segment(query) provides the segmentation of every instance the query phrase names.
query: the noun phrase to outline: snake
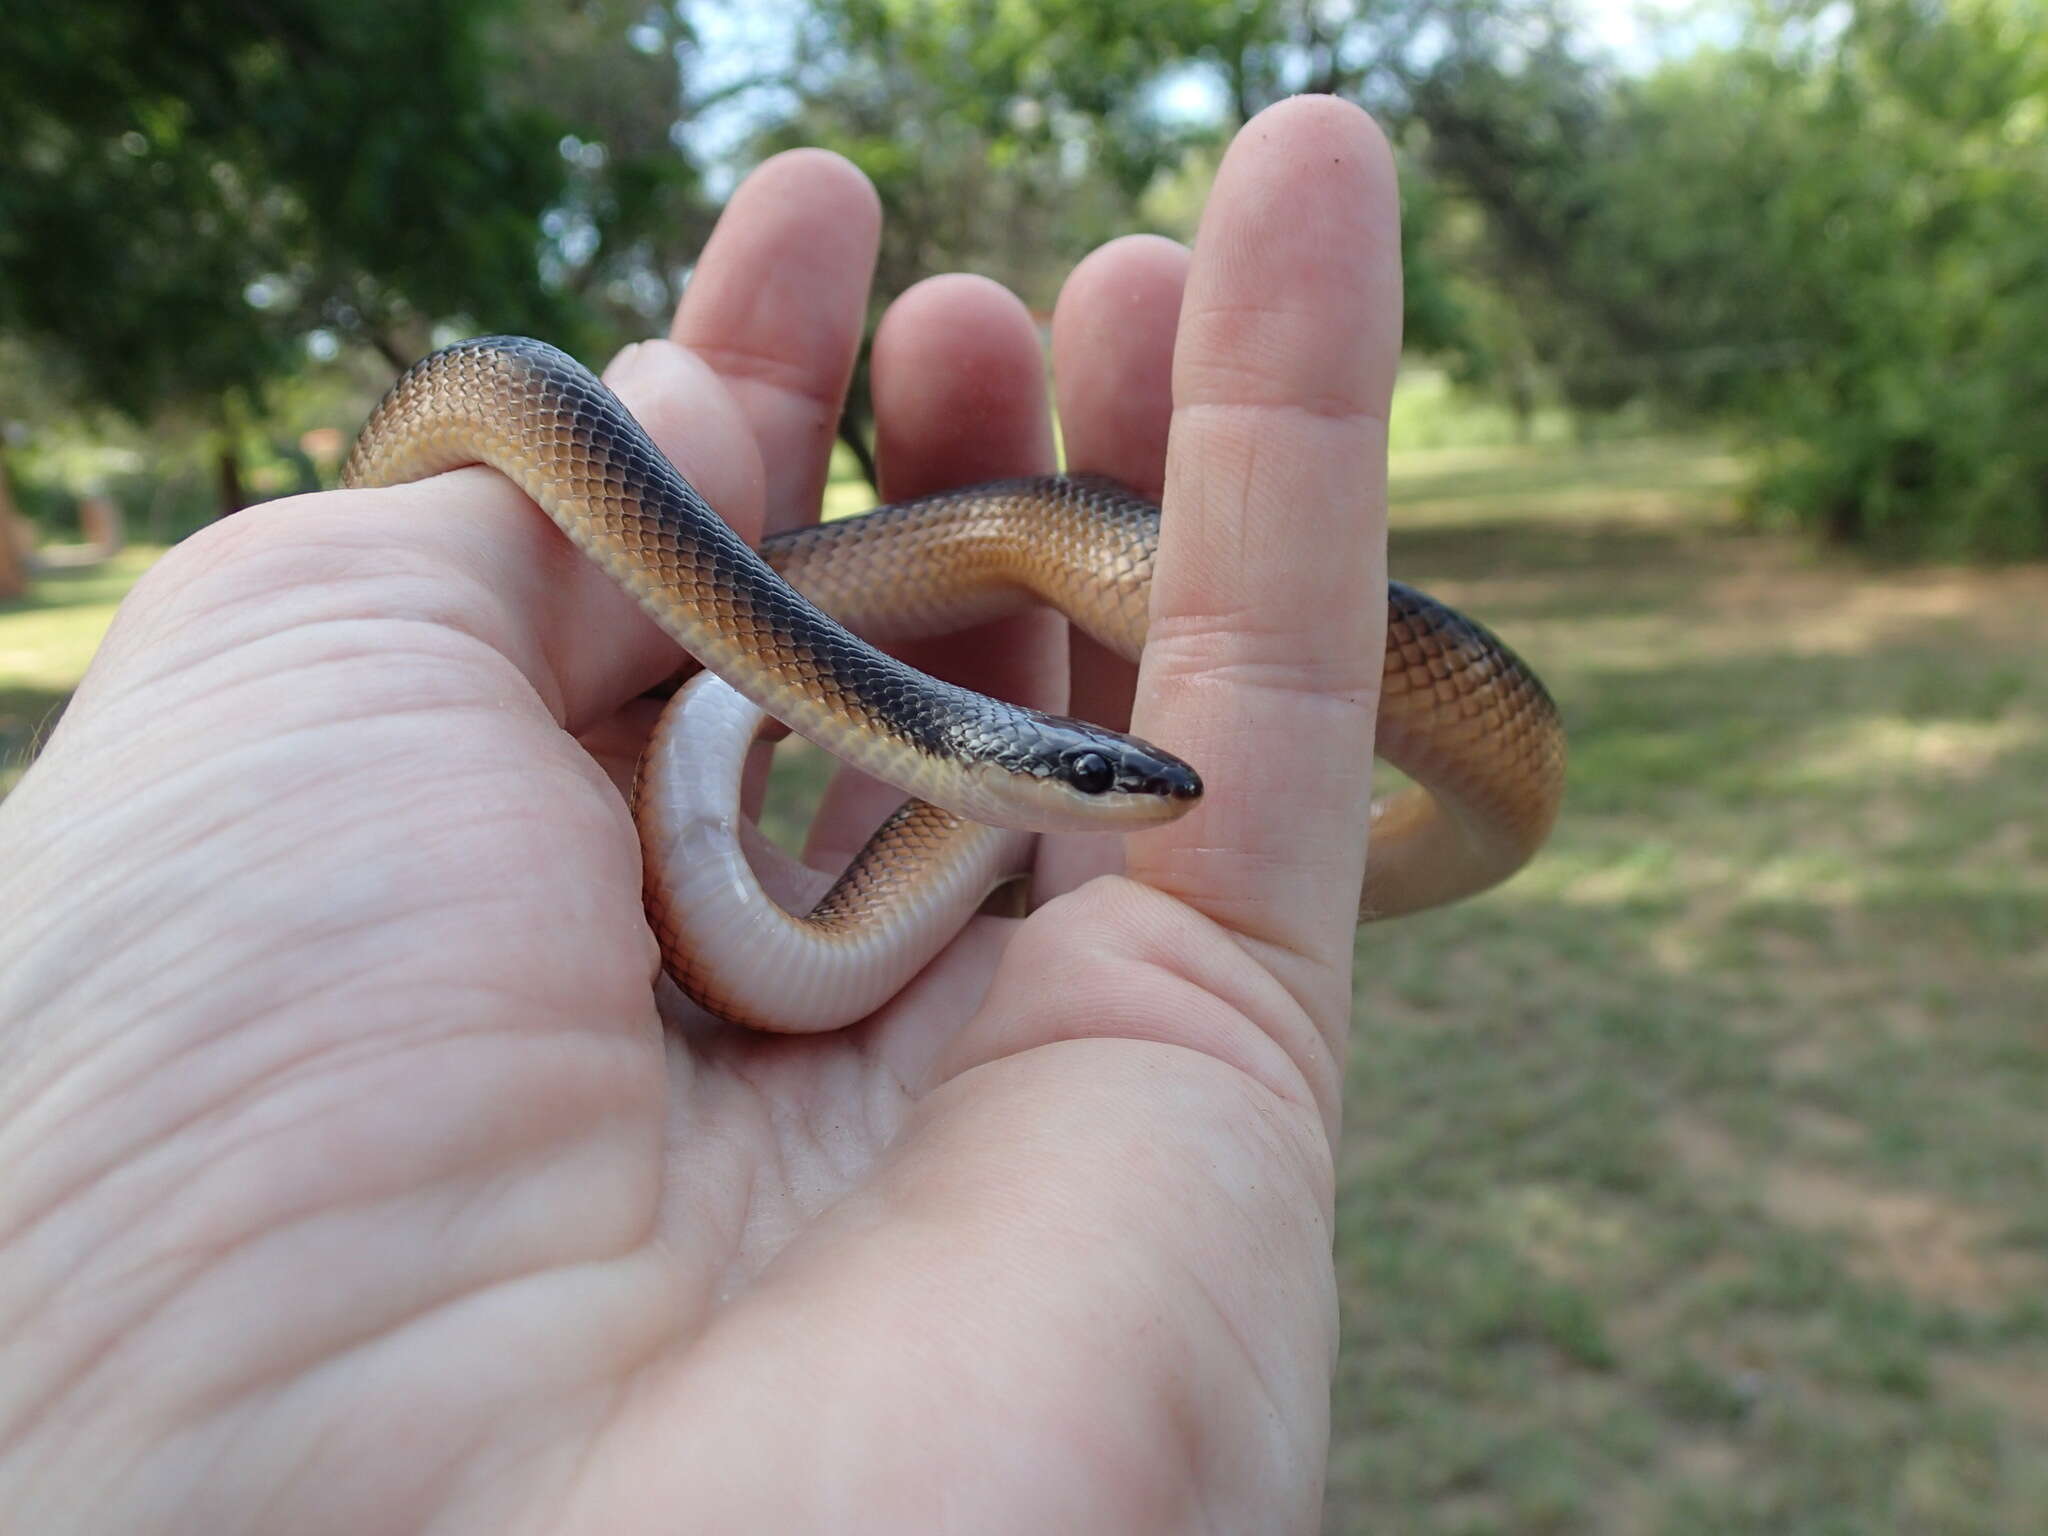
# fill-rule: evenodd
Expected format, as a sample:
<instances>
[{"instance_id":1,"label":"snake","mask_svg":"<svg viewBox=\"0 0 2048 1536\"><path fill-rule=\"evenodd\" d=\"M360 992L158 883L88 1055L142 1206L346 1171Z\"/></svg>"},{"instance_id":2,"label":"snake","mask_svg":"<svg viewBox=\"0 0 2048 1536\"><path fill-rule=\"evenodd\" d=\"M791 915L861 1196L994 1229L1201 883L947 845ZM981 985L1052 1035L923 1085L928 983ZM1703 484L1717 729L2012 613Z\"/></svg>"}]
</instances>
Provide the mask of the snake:
<instances>
[{"instance_id":1,"label":"snake","mask_svg":"<svg viewBox=\"0 0 2048 1536\"><path fill-rule=\"evenodd\" d=\"M1162 515L1159 506L1099 476L1037 476L957 488L748 544L727 525L598 377L556 347L531 338L489 335L443 347L407 369L373 411L343 467L345 487L393 486L479 463L504 475L643 607L700 668L677 687L652 731L633 786L647 912L665 971L694 1002L731 1022L793 1033L833 1029L866 1017L907 985L998 886L1026 869L1037 833L1126 832L1173 821L1201 800L1195 767L1130 734L988 697L917 670L883 648L1047 603L1109 651L1136 662L1145 644ZM1370 857L1358 909L1362 923L1438 906L1495 886L1521 868L1547 840L1564 794L1565 739L1559 711L1540 678L1487 628L1410 586L1391 580L1375 752L1411 782L1370 804ZM784 728L909 797L835 879L779 858L738 807L745 762L756 740Z\"/></svg>"}]
</instances>

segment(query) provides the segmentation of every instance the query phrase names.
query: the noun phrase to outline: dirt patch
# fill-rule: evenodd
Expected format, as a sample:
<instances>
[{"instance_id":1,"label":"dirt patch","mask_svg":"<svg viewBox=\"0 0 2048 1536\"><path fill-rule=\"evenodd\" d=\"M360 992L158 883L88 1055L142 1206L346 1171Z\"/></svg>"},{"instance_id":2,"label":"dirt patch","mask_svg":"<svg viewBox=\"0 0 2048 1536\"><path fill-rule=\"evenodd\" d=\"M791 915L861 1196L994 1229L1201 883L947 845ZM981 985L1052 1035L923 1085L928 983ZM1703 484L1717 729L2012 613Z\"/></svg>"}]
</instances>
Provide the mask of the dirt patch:
<instances>
[{"instance_id":1,"label":"dirt patch","mask_svg":"<svg viewBox=\"0 0 2048 1536\"><path fill-rule=\"evenodd\" d=\"M1812 1106L1799 1105L1789 1109L1785 1117L1787 1124L1797 1138L1813 1147L1831 1152L1855 1152L1865 1147L1869 1139L1867 1129L1854 1119Z\"/></svg>"},{"instance_id":2,"label":"dirt patch","mask_svg":"<svg viewBox=\"0 0 2048 1536\"><path fill-rule=\"evenodd\" d=\"M1669 1504L1675 1486L1684 1486L1712 1494L1728 1487L1744 1474L1745 1460L1739 1448L1721 1437L1694 1437L1674 1440L1663 1447L1655 1464L1655 1475L1624 1480L1615 1485L1600 1502L1601 1516L1594 1528L1615 1536L1648 1536L1668 1528Z\"/></svg>"},{"instance_id":3,"label":"dirt patch","mask_svg":"<svg viewBox=\"0 0 2048 1536\"><path fill-rule=\"evenodd\" d=\"M1671 1465L1681 1479L1693 1484L1724 1485L1734 1480L1742 1468L1742 1456L1738 1449L1724 1438L1700 1437L1679 1441L1667 1453Z\"/></svg>"},{"instance_id":4,"label":"dirt patch","mask_svg":"<svg viewBox=\"0 0 2048 1536\"><path fill-rule=\"evenodd\" d=\"M1780 1222L1803 1231L1834 1234L1849 1240L1851 1268L1867 1281L1892 1284L1921 1302L1978 1311L1996 1310L2048 1279L2041 1265L2023 1255L1999 1251L2000 1220L1997 1216L1927 1192L1876 1186L1814 1164L1785 1160L1761 1164L1721 1129L1696 1116L1678 1114L1666 1124L1666 1137L1681 1165L1703 1181L1752 1183L1765 1210Z\"/></svg>"},{"instance_id":5,"label":"dirt patch","mask_svg":"<svg viewBox=\"0 0 2048 1536\"><path fill-rule=\"evenodd\" d=\"M1723 1250L1687 1267L1682 1277L1640 1295L1609 1313L1608 1329L1615 1341L1629 1350L1651 1349L1677 1336L1689 1307L1717 1290L1734 1288L1746 1282L1754 1273L1754 1265L1749 1256Z\"/></svg>"},{"instance_id":6,"label":"dirt patch","mask_svg":"<svg viewBox=\"0 0 2048 1536\"><path fill-rule=\"evenodd\" d=\"M1982 1400L2003 1418L2021 1422L2038 1433L2048 1433L2048 1361L2037 1360L2027 1363L1973 1359L1950 1355L1935 1361L1936 1378L1946 1391Z\"/></svg>"},{"instance_id":7,"label":"dirt patch","mask_svg":"<svg viewBox=\"0 0 2048 1536\"><path fill-rule=\"evenodd\" d=\"M1986 1311L2017 1295L2025 1265L2017 1256L1994 1253L1998 1223L1987 1215L1923 1193L1873 1188L1818 1167L1790 1165L1771 1169L1764 1182L1764 1200L1771 1213L1794 1227L1845 1232L1856 1240L1866 1278L1889 1279L1920 1301Z\"/></svg>"},{"instance_id":8,"label":"dirt patch","mask_svg":"<svg viewBox=\"0 0 2048 1536\"><path fill-rule=\"evenodd\" d=\"M1680 1110L1668 1117L1664 1128L1666 1137L1680 1163L1696 1177L1722 1181L1731 1180L1747 1169L1747 1159L1728 1134L1705 1120Z\"/></svg>"},{"instance_id":9,"label":"dirt patch","mask_svg":"<svg viewBox=\"0 0 2048 1536\"><path fill-rule=\"evenodd\" d=\"M1708 589L1708 602L1748 632L1763 628L1782 635L1787 615L1797 615L1797 647L1803 654L1856 653L1930 624L1957 623L1989 630L2017 644L2038 635L2039 614L2048 607L2048 571L2036 566L2004 571L1926 568L1884 574L1834 566L1787 567L1781 550L1759 541L1730 551L1755 558L1721 562L1725 575Z\"/></svg>"}]
</instances>

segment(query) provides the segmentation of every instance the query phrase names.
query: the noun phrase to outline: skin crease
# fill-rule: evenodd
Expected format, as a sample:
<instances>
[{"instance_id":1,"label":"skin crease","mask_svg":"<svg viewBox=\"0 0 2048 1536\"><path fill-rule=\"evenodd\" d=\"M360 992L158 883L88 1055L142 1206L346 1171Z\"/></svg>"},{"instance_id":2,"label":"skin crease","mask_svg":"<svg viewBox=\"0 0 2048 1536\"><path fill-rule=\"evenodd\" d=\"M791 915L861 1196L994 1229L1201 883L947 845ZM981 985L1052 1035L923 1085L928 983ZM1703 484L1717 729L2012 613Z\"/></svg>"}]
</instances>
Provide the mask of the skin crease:
<instances>
[{"instance_id":1,"label":"skin crease","mask_svg":"<svg viewBox=\"0 0 2048 1536\"><path fill-rule=\"evenodd\" d=\"M1021 924L982 918L884 1014L835 1037L765 1038L657 1016L633 834L611 778L646 722L632 698L674 660L652 625L500 479L477 469L390 491L328 494L253 509L179 546L136 588L48 749L0 813L0 1509L42 1536L71 1532L1312 1531L1318 1521L1336 1321L1331 1259L1332 1159L1382 631L1384 429L1400 316L1394 176L1382 138L1352 107L1301 98L1257 117L1228 153L1191 258L1161 240L1117 241L1079 266L1061 294L1053 335L1071 463L1164 490L1168 522L1132 727L1200 765L1209 793L1189 817L1109 850L1055 841L1041 872L1066 892ZM628 349L608 377L685 471L747 536L812 516L860 324L879 214L857 172L803 151L765 165L735 195L665 341ZM876 342L876 395L888 494L1052 467L1037 339L1018 301L980 279L939 278L901 297ZM1059 708L1068 670L1060 627L1038 620L947 652L954 676ZM1113 700L1130 686L1077 651L1076 699ZM817 845L845 848L864 788L835 794Z\"/></svg>"}]
</instances>

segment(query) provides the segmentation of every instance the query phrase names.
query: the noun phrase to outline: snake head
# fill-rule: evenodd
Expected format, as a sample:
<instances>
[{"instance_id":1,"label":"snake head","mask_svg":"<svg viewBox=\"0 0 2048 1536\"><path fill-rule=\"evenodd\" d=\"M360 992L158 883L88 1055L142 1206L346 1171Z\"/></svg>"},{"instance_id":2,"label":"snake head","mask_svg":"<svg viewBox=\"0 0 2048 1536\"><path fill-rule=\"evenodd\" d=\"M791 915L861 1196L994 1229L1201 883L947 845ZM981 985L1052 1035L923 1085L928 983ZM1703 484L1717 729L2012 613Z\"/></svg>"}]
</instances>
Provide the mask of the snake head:
<instances>
[{"instance_id":1,"label":"snake head","mask_svg":"<svg viewBox=\"0 0 2048 1536\"><path fill-rule=\"evenodd\" d=\"M1188 764L1133 737L1109 737L1079 742L1061 749L1052 773L1062 784L1083 796L1132 795L1191 802L1203 792L1200 778Z\"/></svg>"},{"instance_id":2,"label":"snake head","mask_svg":"<svg viewBox=\"0 0 2048 1536\"><path fill-rule=\"evenodd\" d=\"M1009 804L993 817L1000 824L1040 831L1129 830L1173 820L1191 808L1203 792L1200 777L1188 763L1141 740L1073 719L1019 710L995 734L1000 744L990 753L994 767L1006 777Z\"/></svg>"}]
</instances>

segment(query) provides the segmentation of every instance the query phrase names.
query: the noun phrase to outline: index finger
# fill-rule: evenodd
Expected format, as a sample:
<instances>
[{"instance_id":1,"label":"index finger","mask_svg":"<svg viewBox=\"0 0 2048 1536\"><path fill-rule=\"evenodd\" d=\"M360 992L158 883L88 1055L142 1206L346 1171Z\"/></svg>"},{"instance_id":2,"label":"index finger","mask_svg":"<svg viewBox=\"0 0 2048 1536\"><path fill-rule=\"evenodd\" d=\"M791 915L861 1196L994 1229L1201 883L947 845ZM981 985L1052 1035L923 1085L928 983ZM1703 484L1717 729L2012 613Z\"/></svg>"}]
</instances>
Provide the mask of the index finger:
<instances>
[{"instance_id":1,"label":"index finger","mask_svg":"<svg viewBox=\"0 0 2048 1536\"><path fill-rule=\"evenodd\" d=\"M861 338L879 238L880 205L872 186L853 164L824 150L800 149L774 156L743 180L714 229L678 306L670 338L709 363L738 401L761 453L765 476L766 532L774 533L817 520L837 427Z\"/></svg>"},{"instance_id":2,"label":"index finger","mask_svg":"<svg viewBox=\"0 0 2048 1536\"><path fill-rule=\"evenodd\" d=\"M1398 218L1394 171L1386 143L1364 112L1331 98L1299 98L1269 109L1238 135L1220 170L1196 242L1176 346L1164 520L1133 730L1193 762L1205 779L1205 797L1186 818L1130 840L1128 873L1196 908L1250 942L1330 1038L1348 1015L1349 961L1364 863L1374 726L1384 645L1386 416L1398 356L1401 318Z\"/></svg>"}]
</instances>

